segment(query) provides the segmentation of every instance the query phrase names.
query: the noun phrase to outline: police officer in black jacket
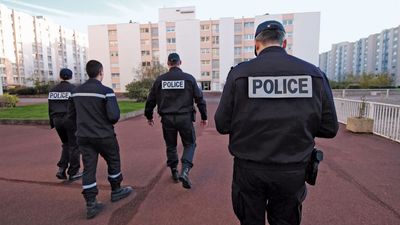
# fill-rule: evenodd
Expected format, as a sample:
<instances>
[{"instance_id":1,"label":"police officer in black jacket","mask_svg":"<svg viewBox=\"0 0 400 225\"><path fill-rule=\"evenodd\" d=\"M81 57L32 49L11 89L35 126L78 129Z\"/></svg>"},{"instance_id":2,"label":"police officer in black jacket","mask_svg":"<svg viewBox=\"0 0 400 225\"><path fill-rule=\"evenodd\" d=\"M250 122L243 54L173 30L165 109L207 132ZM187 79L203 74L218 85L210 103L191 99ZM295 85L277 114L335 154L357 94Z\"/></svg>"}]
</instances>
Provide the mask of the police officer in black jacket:
<instances>
[{"instance_id":1,"label":"police officer in black jacket","mask_svg":"<svg viewBox=\"0 0 400 225\"><path fill-rule=\"evenodd\" d=\"M267 21L258 25L255 36L255 44L256 58L247 62L243 62L232 69L229 73L215 117L216 126L219 133L224 134L229 134L229 149L234 158L234 170L232 186L232 199L234 211L242 225L265 225L265 211L270 225L300 225L302 203L306 196L305 169L315 145L314 137L333 138L338 130L338 123L330 87L327 78L317 67L300 59L286 53L285 31L281 23L274 21Z\"/></svg>"},{"instance_id":2,"label":"police officer in black jacket","mask_svg":"<svg viewBox=\"0 0 400 225\"><path fill-rule=\"evenodd\" d=\"M159 76L154 83L150 91L145 108L145 115L148 120L149 125L154 126L153 111L157 104L158 114L162 117L161 121L163 129L163 134L166 145L167 157L167 166L171 168L172 178L175 182L181 181L184 188L190 189L192 185L189 179L189 172L193 165L193 160L196 144L195 130L193 126L195 116L194 101L196 103L201 115L201 126L207 125L207 116L206 103L194 77L192 75L185 73L180 69L181 61L178 53L171 53L168 57L169 72ZM177 138L178 132L180 136L184 147L183 154L181 158L182 170L180 176L177 168L179 161L177 151Z\"/></svg>"},{"instance_id":3,"label":"police officer in black jacket","mask_svg":"<svg viewBox=\"0 0 400 225\"><path fill-rule=\"evenodd\" d=\"M73 72L65 67L60 72L61 83L50 90L48 97L48 105L50 124L51 128L55 128L62 142L62 150L61 157L57 165L59 168L56 177L63 180L67 179L66 171L68 173L70 182L79 179L83 174L79 172L80 164L80 155L76 141L75 133L76 127L72 121L67 118L67 111L68 101L75 86L67 81L72 78Z\"/></svg>"},{"instance_id":4,"label":"police officer in black jacket","mask_svg":"<svg viewBox=\"0 0 400 225\"><path fill-rule=\"evenodd\" d=\"M83 189L82 193L86 201L88 219L95 217L102 208L103 205L95 200L98 193L96 181L96 171L99 153L103 157L107 164L108 168L108 180L111 186L111 201L114 202L126 197L133 191L133 187L121 187L122 178L119 147L114 130L114 126L118 121L120 117L120 111L115 94L112 89L102 85L103 73L103 67L101 63L95 60L90 60L86 66L86 71L90 79L80 86L75 89L72 93L68 115L77 125L77 142L82 155L84 169L82 183L83 181Z\"/></svg>"}]
</instances>

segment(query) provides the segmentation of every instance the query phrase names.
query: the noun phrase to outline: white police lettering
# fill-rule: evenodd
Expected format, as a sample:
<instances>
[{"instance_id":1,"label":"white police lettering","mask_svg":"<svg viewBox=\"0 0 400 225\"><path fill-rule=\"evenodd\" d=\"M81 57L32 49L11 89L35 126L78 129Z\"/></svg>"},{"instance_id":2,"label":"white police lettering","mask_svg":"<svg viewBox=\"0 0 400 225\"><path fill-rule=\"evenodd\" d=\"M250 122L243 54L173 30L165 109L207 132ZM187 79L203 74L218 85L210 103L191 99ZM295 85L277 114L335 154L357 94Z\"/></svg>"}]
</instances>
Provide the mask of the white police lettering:
<instances>
[{"instance_id":1,"label":"white police lettering","mask_svg":"<svg viewBox=\"0 0 400 225\"><path fill-rule=\"evenodd\" d=\"M51 100L68 100L71 95L71 93L69 92L50 92L48 96L48 99Z\"/></svg>"},{"instance_id":2,"label":"white police lettering","mask_svg":"<svg viewBox=\"0 0 400 225\"><path fill-rule=\"evenodd\" d=\"M185 88L185 84L184 80L172 80L170 81L162 81L162 89L183 89Z\"/></svg>"},{"instance_id":3,"label":"white police lettering","mask_svg":"<svg viewBox=\"0 0 400 225\"><path fill-rule=\"evenodd\" d=\"M249 89L248 93L249 98L312 98L312 79L310 75L300 75L298 76L273 76L251 77L248 78L248 85Z\"/></svg>"}]
</instances>

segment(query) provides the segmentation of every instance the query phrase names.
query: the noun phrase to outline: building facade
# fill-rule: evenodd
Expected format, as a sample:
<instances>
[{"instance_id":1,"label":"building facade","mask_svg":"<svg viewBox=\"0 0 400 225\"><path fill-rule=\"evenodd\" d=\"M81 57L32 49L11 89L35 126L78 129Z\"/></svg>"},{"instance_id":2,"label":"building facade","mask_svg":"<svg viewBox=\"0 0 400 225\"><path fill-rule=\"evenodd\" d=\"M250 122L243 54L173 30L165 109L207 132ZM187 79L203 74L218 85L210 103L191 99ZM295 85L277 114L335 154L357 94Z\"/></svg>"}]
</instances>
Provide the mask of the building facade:
<instances>
[{"instance_id":1,"label":"building facade","mask_svg":"<svg viewBox=\"0 0 400 225\"><path fill-rule=\"evenodd\" d=\"M33 16L7 8L6 6L0 4L0 76L4 86L32 86L37 81L43 82L58 81L60 69L66 67L72 70L74 74L72 81L74 83L82 83L86 78L84 67L87 59L88 45L87 35L68 29L56 24L41 16Z\"/></svg>"},{"instance_id":2,"label":"building facade","mask_svg":"<svg viewBox=\"0 0 400 225\"><path fill-rule=\"evenodd\" d=\"M370 35L366 38L362 38L355 42L345 42L332 45L332 50L320 54L319 65L322 70L326 73L329 79L337 81L343 81L347 75L352 74L357 76L364 74L386 74L390 75L396 86L400 86L400 38L399 34L400 30L400 26L384 30L380 33Z\"/></svg>"},{"instance_id":3,"label":"building facade","mask_svg":"<svg viewBox=\"0 0 400 225\"><path fill-rule=\"evenodd\" d=\"M138 69L155 64L166 64L168 53L177 52L182 58L182 69L195 77L203 90L221 91L231 67L241 62L254 58L254 33L258 24L266 20L277 20L283 23L287 32L288 47L287 52L317 65L318 59L320 20L320 13L300 13L257 16L253 18L244 18L236 19L232 17L215 20L200 20L196 19L195 7L179 7L175 8L165 8L159 9L159 23L140 24L136 23L100 25L89 26L89 46L96 46L89 49L89 58L98 60L102 62L105 70L104 82L118 92L125 92L125 85L138 78L135 73Z\"/></svg>"}]
</instances>

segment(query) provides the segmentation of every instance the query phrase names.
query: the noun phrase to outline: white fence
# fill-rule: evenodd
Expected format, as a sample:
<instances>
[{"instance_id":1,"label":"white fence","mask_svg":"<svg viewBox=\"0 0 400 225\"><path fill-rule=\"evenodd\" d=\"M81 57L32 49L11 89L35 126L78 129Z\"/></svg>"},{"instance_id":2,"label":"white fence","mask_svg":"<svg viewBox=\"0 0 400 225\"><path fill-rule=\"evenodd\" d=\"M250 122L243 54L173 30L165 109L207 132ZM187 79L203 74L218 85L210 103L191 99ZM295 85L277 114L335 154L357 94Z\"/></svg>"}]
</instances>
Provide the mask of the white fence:
<instances>
[{"instance_id":1,"label":"white fence","mask_svg":"<svg viewBox=\"0 0 400 225\"><path fill-rule=\"evenodd\" d=\"M396 105L373 102L365 102L365 116L374 120L374 125L373 132L374 134L388 138L397 142L400 142L400 105ZM339 122L346 124L348 117L355 117L359 116L360 110L362 106L362 101L358 100L354 100L338 98L334 98L338 118Z\"/></svg>"}]
</instances>

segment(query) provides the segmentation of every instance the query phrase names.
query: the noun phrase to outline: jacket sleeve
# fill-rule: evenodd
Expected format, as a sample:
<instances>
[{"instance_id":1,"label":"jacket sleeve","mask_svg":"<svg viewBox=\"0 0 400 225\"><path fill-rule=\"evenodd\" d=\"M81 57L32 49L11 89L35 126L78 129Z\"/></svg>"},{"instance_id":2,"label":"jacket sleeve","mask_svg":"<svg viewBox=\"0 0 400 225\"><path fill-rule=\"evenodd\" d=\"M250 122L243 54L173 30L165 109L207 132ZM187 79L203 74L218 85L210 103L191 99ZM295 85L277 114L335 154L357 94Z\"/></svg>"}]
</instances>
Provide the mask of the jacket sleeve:
<instances>
[{"instance_id":1,"label":"jacket sleeve","mask_svg":"<svg viewBox=\"0 0 400 225\"><path fill-rule=\"evenodd\" d=\"M156 105L156 99L157 79L153 84L152 88L150 90L145 106L145 117L149 120L153 119L153 112Z\"/></svg>"},{"instance_id":2,"label":"jacket sleeve","mask_svg":"<svg viewBox=\"0 0 400 225\"><path fill-rule=\"evenodd\" d=\"M203 96L203 94L199 87L198 86L196 81L193 77L192 86L193 84L194 95L194 99L197 106L201 115L201 119L203 120L207 120L208 119L207 112L206 102Z\"/></svg>"},{"instance_id":3,"label":"jacket sleeve","mask_svg":"<svg viewBox=\"0 0 400 225\"><path fill-rule=\"evenodd\" d=\"M323 81L322 96L322 117L319 129L316 135L317 137L326 138L332 138L336 136L339 127L335 108L331 88L325 74L322 74Z\"/></svg>"},{"instance_id":4,"label":"jacket sleeve","mask_svg":"<svg viewBox=\"0 0 400 225\"><path fill-rule=\"evenodd\" d=\"M113 124L116 124L120 118L120 111L116 96L114 92L110 89L106 95L106 103L105 101L106 107L106 111L108 120Z\"/></svg>"},{"instance_id":5,"label":"jacket sleeve","mask_svg":"<svg viewBox=\"0 0 400 225\"><path fill-rule=\"evenodd\" d=\"M232 117L234 105L234 90L235 82L232 73L232 69L231 71L228 75L226 83L224 87L222 95L216 112L214 118L217 131L221 134L229 134L231 131L231 127Z\"/></svg>"}]
</instances>

